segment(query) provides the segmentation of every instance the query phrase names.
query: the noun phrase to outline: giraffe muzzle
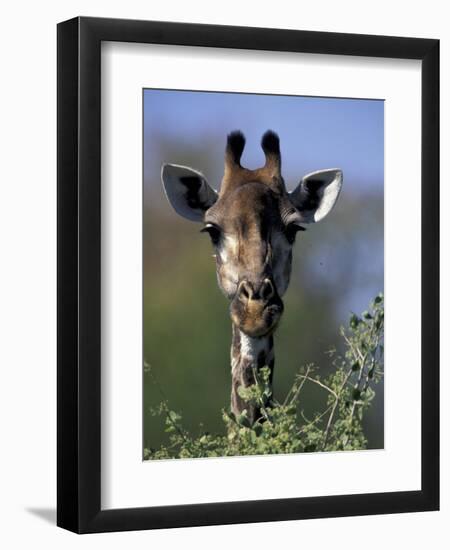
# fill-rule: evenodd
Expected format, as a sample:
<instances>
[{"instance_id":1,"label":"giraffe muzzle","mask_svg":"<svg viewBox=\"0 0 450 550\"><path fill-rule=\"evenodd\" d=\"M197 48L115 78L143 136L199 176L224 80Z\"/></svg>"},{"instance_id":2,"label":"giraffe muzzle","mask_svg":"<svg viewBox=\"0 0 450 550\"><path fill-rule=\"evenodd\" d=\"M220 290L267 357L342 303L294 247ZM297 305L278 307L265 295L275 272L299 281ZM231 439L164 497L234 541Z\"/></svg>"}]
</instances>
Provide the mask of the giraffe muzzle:
<instances>
[{"instance_id":1,"label":"giraffe muzzle","mask_svg":"<svg viewBox=\"0 0 450 550\"><path fill-rule=\"evenodd\" d=\"M283 312L283 303L276 290L275 286L270 278L264 278L262 281L254 282L247 280L240 281L237 292L230 305L230 313L233 323L243 332L250 337L255 338L265 336L273 332L276 328Z\"/></svg>"}]
</instances>

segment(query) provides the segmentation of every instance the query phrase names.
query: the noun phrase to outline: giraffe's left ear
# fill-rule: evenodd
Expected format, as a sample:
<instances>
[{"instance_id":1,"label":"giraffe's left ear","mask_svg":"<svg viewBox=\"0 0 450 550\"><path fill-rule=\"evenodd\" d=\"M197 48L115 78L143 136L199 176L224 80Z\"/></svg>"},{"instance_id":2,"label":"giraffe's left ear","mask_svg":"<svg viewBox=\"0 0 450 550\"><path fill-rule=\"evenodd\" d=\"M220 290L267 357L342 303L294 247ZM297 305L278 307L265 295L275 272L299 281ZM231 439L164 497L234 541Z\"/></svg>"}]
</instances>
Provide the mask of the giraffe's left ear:
<instances>
[{"instance_id":1,"label":"giraffe's left ear","mask_svg":"<svg viewBox=\"0 0 450 550\"><path fill-rule=\"evenodd\" d=\"M312 223L317 222L324 218L333 208L338 198L343 182L343 172L339 169L327 169L314 172L305 176L294 190L289 195L292 203L300 214L303 223Z\"/></svg>"},{"instance_id":2,"label":"giraffe's left ear","mask_svg":"<svg viewBox=\"0 0 450 550\"><path fill-rule=\"evenodd\" d=\"M203 175L199 172L188 167L172 164L163 164L161 172L161 176L164 189L169 202L178 214L192 221L203 221L205 211L211 207L216 201L218 196L216 191L211 188Z\"/></svg>"}]
</instances>

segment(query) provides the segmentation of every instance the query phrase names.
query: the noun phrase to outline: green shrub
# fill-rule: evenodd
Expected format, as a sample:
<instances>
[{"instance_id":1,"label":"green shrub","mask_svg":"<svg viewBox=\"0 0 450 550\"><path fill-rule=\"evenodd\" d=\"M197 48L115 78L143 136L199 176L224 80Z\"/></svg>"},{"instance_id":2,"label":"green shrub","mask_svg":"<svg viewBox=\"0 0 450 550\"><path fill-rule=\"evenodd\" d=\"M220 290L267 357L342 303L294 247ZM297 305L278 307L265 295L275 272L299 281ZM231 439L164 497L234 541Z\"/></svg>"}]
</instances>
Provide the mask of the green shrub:
<instances>
[{"instance_id":1,"label":"green shrub","mask_svg":"<svg viewBox=\"0 0 450 550\"><path fill-rule=\"evenodd\" d=\"M384 296L380 293L372 302L369 309L360 316L352 314L347 328L341 327L341 335L345 342L345 352L342 357L334 351L328 352L333 366L333 373L322 380L313 364L300 369L291 388L283 401L278 401L273 397L269 380L269 367L264 367L255 373L256 384L247 388L241 387L239 393L246 402L258 404L263 416L251 426L245 410L237 419L231 412L223 410L222 415L225 429L223 434L202 433L196 438L183 427L181 414L173 412L165 399L151 413L163 417L165 424L165 430L169 435L169 444L158 449L144 449L144 459L189 458L271 454L365 449L367 444L362 425L363 417L375 397L374 387L383 378L384 340ZM310 418L306 418L301 408L302 394L313 383L326 393L326 404L323 410L317 412ZM146 372L151 374L151 370L147 367Z\"/></svg>"}]
</instances>

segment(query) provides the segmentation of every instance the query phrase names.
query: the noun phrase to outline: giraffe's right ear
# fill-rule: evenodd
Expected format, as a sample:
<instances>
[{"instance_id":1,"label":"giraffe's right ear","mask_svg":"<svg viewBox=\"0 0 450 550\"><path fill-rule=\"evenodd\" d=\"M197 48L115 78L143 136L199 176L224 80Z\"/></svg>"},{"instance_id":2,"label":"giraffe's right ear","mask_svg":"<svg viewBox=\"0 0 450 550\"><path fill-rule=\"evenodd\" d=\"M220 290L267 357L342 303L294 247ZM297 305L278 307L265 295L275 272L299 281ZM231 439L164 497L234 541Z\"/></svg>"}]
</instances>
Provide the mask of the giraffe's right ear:
<instances>
[{"instance_id":1,"label":"giraffe's right ear","mask_svg":"<svg viewBox=\"0 0 450 550\"><path fill-rule=\"evenodd\" d=\"M199 222L203 221L204 213L216 202L218 195L216 191L212 189L202 174L188 167L172 164L163 164L161 172L161 177L164 189L169 202L178 214L190 220Z\"/></svg>"}]
</instances>

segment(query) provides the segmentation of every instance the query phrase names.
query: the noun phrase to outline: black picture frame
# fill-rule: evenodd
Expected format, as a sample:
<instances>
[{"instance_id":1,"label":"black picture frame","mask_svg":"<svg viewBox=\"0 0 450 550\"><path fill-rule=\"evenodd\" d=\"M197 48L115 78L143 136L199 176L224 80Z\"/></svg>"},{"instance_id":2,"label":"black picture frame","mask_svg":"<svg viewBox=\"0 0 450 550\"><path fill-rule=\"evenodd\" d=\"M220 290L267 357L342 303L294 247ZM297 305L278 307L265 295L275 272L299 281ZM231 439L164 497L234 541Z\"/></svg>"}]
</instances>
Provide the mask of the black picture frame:
<instances>
[{"instance_id":1,"label":"black picture frame","mask_svg":"<svg viewBox=\"0 0 450 550\"><path fill-rule=\"evenodd\" d=\"M438 510L439 506L439 40L426 39L177 23L78 17L58 24L58 123L57 132L58 154L58 274L57 473L57 525L78 533L85 533L329 517ZM216 503L101 510L101 425L100 406L101 384L101 258L100 209L101 203L100 167L101 163L100 134L101 119L100 52L102 41L146 43L392 58L416 59L422 61L422 225L421 416L421 490L413 491Z\"/></svg>"}]
</instances>

